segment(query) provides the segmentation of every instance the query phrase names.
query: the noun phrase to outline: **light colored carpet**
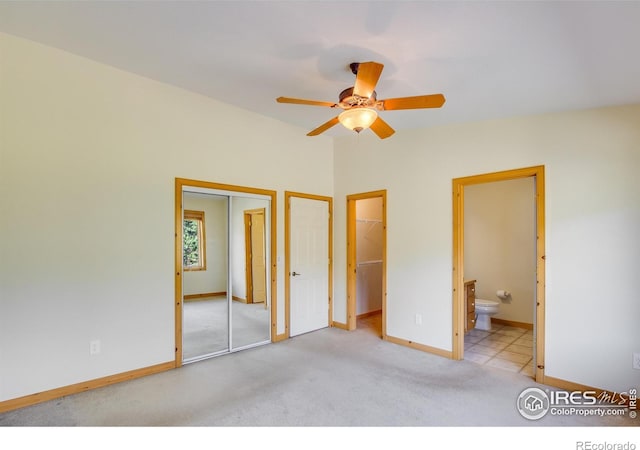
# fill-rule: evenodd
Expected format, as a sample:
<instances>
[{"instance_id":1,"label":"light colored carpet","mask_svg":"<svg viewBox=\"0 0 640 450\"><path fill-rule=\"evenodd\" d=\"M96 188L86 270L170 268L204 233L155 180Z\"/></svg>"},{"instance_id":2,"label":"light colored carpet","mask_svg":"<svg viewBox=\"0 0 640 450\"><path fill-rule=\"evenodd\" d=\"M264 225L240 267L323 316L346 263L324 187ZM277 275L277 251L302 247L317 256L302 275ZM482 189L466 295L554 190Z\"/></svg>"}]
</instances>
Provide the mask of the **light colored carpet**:
<instances>
[{"instance_id":1,"label":"light colored carpet","mask_svg":"<svg viewBox=\"0 0 640 450\"><path fill-rule=\"evenodd\" d=\"M570 427L638 426L637 420L624 417L547 416L537 421L530 421L520 416L516 409L516 399L524 389L536 385L531 379L523 375L466 361L455 361L384 341L377 337L377 325L373 321L352 332L329 327L278 343L258 347L190 364L178 369L47 402L0 415L0 426L62 426L263 427L430 427L434 426L487 427Z\"/></svg>"},{"instance_id":2,"label":"light colored carpet","mask_svg":"<svg viewBox=\"0 0 640 450\"><path fill-rule=\"evenodd\" d=\"M214 297L206 299L185 302L183 306L183 356L185 360L222 351L229 350L228 307L226 297ZM238 348L270 340L270 314L263 303L247 304L234 300L231 305L232 317L231 325L232 331L232 348Z\"/></svg>"}]
</instances>

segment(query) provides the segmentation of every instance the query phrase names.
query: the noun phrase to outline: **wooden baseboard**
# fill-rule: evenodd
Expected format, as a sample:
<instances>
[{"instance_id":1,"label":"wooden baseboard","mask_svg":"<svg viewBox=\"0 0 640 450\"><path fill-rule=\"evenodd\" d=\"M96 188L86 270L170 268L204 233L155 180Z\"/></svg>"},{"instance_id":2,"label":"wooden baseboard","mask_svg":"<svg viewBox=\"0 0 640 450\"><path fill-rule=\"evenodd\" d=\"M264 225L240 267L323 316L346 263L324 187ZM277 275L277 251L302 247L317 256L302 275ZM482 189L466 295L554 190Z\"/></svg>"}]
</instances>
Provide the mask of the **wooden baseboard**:
<instances>
[{"instance_id":1,"label":"wooden baseboard","mask_svg":"<svg viewBox=\"0 0 640 450\"><path fill-rule=\"evenodd\" d=\"M382 312L381 308L380 310L370 311L356 316L357 319L361 319L376 315L378 315L382 313Z\"/></svg>"},{"instance_id":2,"label":"wooden baseboard","mask_svg":"<svg viewBox=\"0 0 640 450\"><path fill-rule=\"evenodd\" d=\"M175 361L164 363L144 368L113 375L54 389L0 402L0 413L5 412L48 401L70 395L107 386L121 382L140 378L149 375L170 370L175 368Z\"/></svg>"},{"instance_id":3,"label":"wooden baseboard","mask_svg":"<svg viewBox=\"0 0 640 450\"><path fill-rule=\"evenodd\" d=\"M454 358L453 357L453 352L430 346L399 338L387 335L382 338L383 339L396 344L402 345L440 356L450 359Z\"/></svg>"},{"instance_id":4,"label":"wooden baseboard","mask_svg":"<svg viewBox=\"0 0 640 450\"><path fill-rule=\"evenodd\" d=\"M497 324L506 325L529 330L533 330L533 324L508 320L491 317L491 322Z\"/></svg>"},{"instance_id":5,"label":"wooden baseboard","mask_svg":"<svg viewBox=\"0 0 640 450\"><path fill-rule=\"evenodd\" d=\"M625 392L614 392L577 383L545 375L544 384L553 387L559 388L566 391L578 391L583 392L587 391L594 392L597 398L610 403L618 405L626 405L629 400L629 395Z\"/></svg>"},{"instance_id":6,"label":"wooden baseboard","mask_svg":"<svg viewBox=\"0 0 640 450\"><path fill-rule=\"evenodd\" d=\"M204 293L198 294L188 294L183 296L185 302L190 301L196 301L208 299L213 297L226 296L228 292L221 292ZM232 300L241 302L243 303L247 303L247 300L244 298L233 295Z\"/></svg>"},{"instance_id":7,"label":"wooden baseboard","mask_svg":"<svg viewBox=\"0 0 640 450\"><path fill-rule=\"evenodd\" d=\"M200 294L188 294L183 296L184 301L195 301L204 299L212 297L222 296L226 296L227 293L223 291L223 292L202 293Z\"/></svg>"},{"instance_id":8,"label":"wooden baseboard","mask_svg":"<svg viewBox=\"0 0 640 450\"><path fill-rule=\"evenodd\" d=\"M348 325L344 323L333 321L330 326L348 331Z\"/></svg>"},{"instance_id":9,"label":"wooden baseboard","mask_svg":"<svg viewBox=\"0 0 640 450\"><path fill-rule=\"evenodd\" d=\"M283 333L281 334L277 334L271 341L275 343L280 342L288 339L287 333Z\"/></svg>"}]
</instances>

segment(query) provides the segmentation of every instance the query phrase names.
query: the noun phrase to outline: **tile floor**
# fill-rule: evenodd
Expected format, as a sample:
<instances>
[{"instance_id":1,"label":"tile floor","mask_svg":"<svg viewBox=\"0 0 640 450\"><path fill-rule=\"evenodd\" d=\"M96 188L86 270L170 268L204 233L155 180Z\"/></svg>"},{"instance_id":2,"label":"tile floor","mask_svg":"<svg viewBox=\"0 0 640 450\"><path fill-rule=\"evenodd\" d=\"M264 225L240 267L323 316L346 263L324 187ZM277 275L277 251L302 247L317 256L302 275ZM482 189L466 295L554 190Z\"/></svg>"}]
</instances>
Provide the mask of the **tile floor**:
<instances>
[{"instance_id":1,"label":"tile floor","mask_svg":"<svg viewBox=\"0 0 640 450\"><path fill-rule=\"evenodd\" d=\"M510 326L492 324L492 331L486 331L475 329L471 330L465 335L464 354L464 359L486 365L517 372L530 377L534 377L533 362L533 331Z\"/></svg>"}]
</instances>

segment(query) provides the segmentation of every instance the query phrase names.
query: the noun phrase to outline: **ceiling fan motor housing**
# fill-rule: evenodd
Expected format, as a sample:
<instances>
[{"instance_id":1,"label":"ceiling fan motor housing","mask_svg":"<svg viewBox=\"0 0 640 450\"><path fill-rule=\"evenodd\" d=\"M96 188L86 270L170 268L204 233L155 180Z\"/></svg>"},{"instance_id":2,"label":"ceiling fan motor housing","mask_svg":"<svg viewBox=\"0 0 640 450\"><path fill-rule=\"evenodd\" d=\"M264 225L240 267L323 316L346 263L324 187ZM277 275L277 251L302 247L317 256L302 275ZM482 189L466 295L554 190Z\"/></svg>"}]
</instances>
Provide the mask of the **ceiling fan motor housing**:
<instances>
[{"instance_id":1,"label":"ceiling fan motor housing","mask_svg":"<svg viewBox=\"0 0 640 450\"><path fill-rule=\"evenodd\" d=\"M356 107L362 107L375 108L377 101L376 93L374 90L370 98L364 97L353 94L354 87L349 87L341 92L339 96L339 106L344 109L348 109Z\"/></svg>"}]
</instances>

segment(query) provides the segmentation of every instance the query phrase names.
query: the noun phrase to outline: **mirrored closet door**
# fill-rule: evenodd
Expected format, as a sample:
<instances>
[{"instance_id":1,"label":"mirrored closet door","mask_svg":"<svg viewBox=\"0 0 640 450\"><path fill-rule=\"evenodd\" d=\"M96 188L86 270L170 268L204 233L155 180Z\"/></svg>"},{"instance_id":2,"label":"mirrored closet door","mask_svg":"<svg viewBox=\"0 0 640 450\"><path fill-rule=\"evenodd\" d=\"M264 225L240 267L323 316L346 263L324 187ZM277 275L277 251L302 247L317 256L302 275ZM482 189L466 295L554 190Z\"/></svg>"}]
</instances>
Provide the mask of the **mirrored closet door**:
<instances>
[{"instance_id":1,"label":"mirrored closet door","mask_svg":"<svg viewBox=\"0 0 640 450\"><path fill-rule=\"evenodd\" d=\"M270 342L270 285L269 281L270 253L270 198L262 195L195 187L185 186L182 193L182 363L188 363Z\"/></svg>"}]
</instances>

